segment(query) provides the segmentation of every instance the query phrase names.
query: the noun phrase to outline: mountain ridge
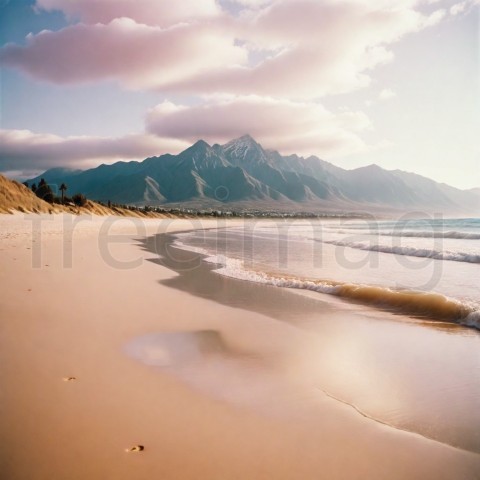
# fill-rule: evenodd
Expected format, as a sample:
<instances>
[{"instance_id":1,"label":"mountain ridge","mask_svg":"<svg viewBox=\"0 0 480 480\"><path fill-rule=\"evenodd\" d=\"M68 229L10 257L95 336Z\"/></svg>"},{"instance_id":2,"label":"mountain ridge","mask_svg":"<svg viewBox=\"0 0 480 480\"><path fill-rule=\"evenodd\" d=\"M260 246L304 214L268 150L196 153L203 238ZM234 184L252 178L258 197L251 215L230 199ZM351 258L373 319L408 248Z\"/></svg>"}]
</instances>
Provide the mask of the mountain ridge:
<instances>
[{"instance_id":1,"label":"mountain ridge","mask_svg":"<svg viewBox=\"0 0 480 480\"><path fill-rule=\"evenodd\" d=\"M478 211L480 196L477 190L460 190L416 174L399 170L385 170L376 163L348 171L315 156L303 157L294 154L285 156L274 150L266 150L248 134L223 144L210 145L203 140L199 140L177 155L167 154L148 158L142 161L118 162L82 171L60 168L50 169L28 182L38 182L41 177L51 184L67 183L70 193L78 191L96 200L137 205L188 204L195 203L216 205L242 203L294 208L351 210L362 209L389 209L399 211L419 209L465 212Z\"/></svg>"}]
</instances>

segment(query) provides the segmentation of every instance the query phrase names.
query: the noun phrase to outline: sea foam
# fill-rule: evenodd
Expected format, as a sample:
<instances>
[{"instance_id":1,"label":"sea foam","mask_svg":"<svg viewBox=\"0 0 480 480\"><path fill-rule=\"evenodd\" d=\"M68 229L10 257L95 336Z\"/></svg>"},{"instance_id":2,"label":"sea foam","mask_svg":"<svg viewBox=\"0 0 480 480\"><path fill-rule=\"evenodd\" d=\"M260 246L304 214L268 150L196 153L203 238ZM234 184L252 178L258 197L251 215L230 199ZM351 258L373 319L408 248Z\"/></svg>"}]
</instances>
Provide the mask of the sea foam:
<instances>
[{"instance_id":1,"label":"sea foam","mask_svg":"<svg viewBox=\"0 0 480 480\"><path fill-rule=\"evenodd\" d=\"M368 251L384 253L434 259L439 260L455 261L459 262L476 263L480 263L480 255L478 254L456 251L439 250L420 248L384 245L378 244L371 244L367 242L355 242L331 240L326 240L322 242L328 244L337 246L363 250Z\"/></svg>"},{"instance_id":2,"label":"sea foam","mask_svg":"<svg viewBox=\"0 0 480 480\"><path fill-rule=\"evenodd\" d=\"M206 262L219 265L215 272L221 275L240 280L260 283L271 286L312 291L336 296L355 301L362 304L376 307L402 314L428 319L446 321L480 329L480 312L476 305L461 302L437 293L423 292L408 290L396 290L380 286L315 279L307 279L291 276L282 276L259 271L245 269L241 260L230 258L223 255L215 255L204 258Z\"/></svg>"}]
</instances>

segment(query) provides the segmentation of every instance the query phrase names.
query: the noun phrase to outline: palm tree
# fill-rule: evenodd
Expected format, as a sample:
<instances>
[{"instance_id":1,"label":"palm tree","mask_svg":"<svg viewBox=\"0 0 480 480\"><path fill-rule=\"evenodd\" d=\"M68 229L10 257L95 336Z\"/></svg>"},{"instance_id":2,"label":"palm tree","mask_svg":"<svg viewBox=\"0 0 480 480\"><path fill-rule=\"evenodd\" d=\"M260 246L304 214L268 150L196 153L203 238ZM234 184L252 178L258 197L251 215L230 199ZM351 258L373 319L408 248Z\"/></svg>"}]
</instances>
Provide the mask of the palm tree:
<instances>
[{"instance_id":1,"label":"palm tree","mask_svg":"<svg viewBox=\"0 0 480 480\"><path fill-rule=\"evenodd\" d=\"M67 189L67 187L65 183L62 183L59 189L61 192L62 205L63 203L64 205L64 193Z\"/></svg>"}]
</instances>

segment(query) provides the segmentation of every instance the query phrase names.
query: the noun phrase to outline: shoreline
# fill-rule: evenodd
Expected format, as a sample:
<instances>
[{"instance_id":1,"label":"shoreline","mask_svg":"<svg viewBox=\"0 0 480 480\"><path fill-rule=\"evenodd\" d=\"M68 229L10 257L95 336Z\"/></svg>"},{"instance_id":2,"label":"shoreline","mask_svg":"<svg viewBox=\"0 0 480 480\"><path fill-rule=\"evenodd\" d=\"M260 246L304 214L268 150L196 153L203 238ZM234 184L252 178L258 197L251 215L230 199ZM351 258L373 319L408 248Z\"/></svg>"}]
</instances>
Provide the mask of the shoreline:
<instances>
[{"instance_id":1,"label":"shoreline","mask_svg":"<svg viewBox=\"0 0 480 480\"><path fill-rule=\"evenodd\" d=\"M231 276L224 276L214 272L220 265L204 261L210 256L206 253L188 250L188 246L175 245L176 232L156 235L146 239L144 247L159 258L150 260L176 273L175 277L160 282L161 284L201 298L209 299L226 306L264 315L272 319L294 324L300 322L305 318L321 316L337 316L341 314L353 321L359 321L362 317L379 319L377 321L395 324L405 324L413 328L438 329L449 329L453 332L467 331L478 337L478 328L456 322L444 321L436 321L426 318L417 318L365 303L352 301L352 299L334 296L330 294L257 282ZM450 447L480 455L480 451L461 447L428 435L426 432L418 431L390 423L367 412L353 402L339 397L321 386L316 387L329 397L348 406L367 419L397 430L407 432ZM180 233L188 233L188 230Z\"/></svg>"},{"instance_id":2,"label":"shoreline","mask_svg":"<svg viewBox=\"0 0 480 480\"><path fill-rule=\"evenodd\" d=\"M193 332L209 329L220 330L230 345L248 353L254 340L262 351L271 347L273 361L277 350L303 345L304 339L287 320L280 322L262 313L220 304L207 297L199 298L170 286L180 277L155 262L140 240L172 227L186 231L193 223L186 220L149 221L125 219L113 221L112 229L102 231L105 219L67 220L73 235L66 238L58 217L43 223L41 241L24 216L0 216L3 233L0 254L2 288L0 346L0 372L3 392L0 398L1 442L4 447L0 460L0 469L14 479L82 478L223 478L324 478L473 479L480 468L480 456L374 424L324 398L312 402L319 416L314 422L267 417L209 396L124 354L124 346L135 337L162 332ZM117 265L107 265L100 235L123 235L123 242L112 242L108 251ZM33 269L32 239L41 244L41 265ZM145 452L129 455L123 450L138 443L145 444ZM214 290L230 295L227 282L221 278ZM65 376L76 376L75 382L63 382ZM303 296L288 292L308 304ZM72 260L67 269L64 263L66 258Z\"/></svg>"},{"instance_id":3,"label":"shoreline","mask_svg":"<svg viewBox=\"0 0 480 480\"><path fill-rule=\"evenodd\" d=\"M458 300L440 293L403 289L397 290L384 286L373 284L347 282L336 280L324 280L291 276L278 272L268 272L245 269L232 275L228 273L221 275L241 282L245 281L254 283L259 286L270 286L283 288L293 293L304 293L311 292L318 295L317 300L322 298L331 300L335 296L341 303L361 305L387 314L392 314L407 317L412 321L450 325L454 325L475 330L480 330L480 324L477 319L480 312L470 305L464 304ZM205 252L193 250L186 245L176 245L175 233L165 234L165 241L158 241L151 253L158 253L159 249L167 253L167 247L190 252L202 259L198 262L199 267L205 264L212 255ZM174 262L169 262L164 259L158 263L175 271L183 269L181 264L177 266ZM221 267L226 267L221 263L211 262L206 271L216 270ZM180 232L187 234L192 231ZM219 253L222 258L225 253ZM149 249L147 241L145 247Z\"/></svg>"}]
</instances>

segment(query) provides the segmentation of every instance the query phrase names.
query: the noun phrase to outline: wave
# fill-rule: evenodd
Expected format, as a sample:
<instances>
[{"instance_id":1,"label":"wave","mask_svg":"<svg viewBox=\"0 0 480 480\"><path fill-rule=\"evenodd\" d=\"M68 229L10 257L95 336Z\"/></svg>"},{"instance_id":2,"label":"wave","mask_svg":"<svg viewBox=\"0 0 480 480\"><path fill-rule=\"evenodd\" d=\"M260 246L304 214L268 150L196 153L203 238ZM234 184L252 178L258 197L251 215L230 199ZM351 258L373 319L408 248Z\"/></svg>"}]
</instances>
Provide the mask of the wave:
<instances>
[{"instance_id":1,"label":"wave","mask_svg":"<svg viewBox=\"0 0 480 480\"><path fill-rule=\"evenodd\" d=\"M407 220L392 220L388 221L384 220L369 221L354 223L349 223L325 225L326 228L332 229L339 228L351 230L374 230L391 228L394 229L402 229L406 230L410 229L414 230L421 229L435 230L437 229L441 231L459 229L472 229L476 230L480 229L480 218L473 218L469 219L429 219Z\"/></svg>"},{"instance_id":2,"label":"wave","mask_svg":"<svg viewBox=\"0 0 480 480\"><path fill-rule=\"evenodd\" d=\"M409 247L391 246L376 244L378 245L371 245L359 242L333 241L325 241L323 243L339 246L369 251L393 254L418 257L461 262L474 263L480 263L480 255L465 252L441 251L421 248Z\"/></svg>"},{"instance_id":3,"label":"wave","mask_svg":"<svg viewBox=\"0 0 480 480\"><path fill-rule=\"evenodd\" d=\"M451 239L455 239L480 240L480 234L474 233L455 231L440 232L434 231L392 231L388 232L374 231L368 231L364 234L371 234L380 236L397 237L418 238ZM350 234L351 232L344 230L339 230L334 233L345 234Z\"/></svg>"},{"instance_id":4,"label":"wave","mask_svg":"<svg viewBox=\"0 0 480 480\"><path fill-rule=\"evenodd\" d=\"M263 272L244 269L241 261L220 255L207 257L205 261L219 265L216 273L236 279L255 282L278 287L307 290L333 295L355 301L362 304L420 318L460 324L480 329L480 311L474 306L449 298L437 293L430 293L405 290L395 290L384 287L327 280L309 279L304 279L296 277L280 276Z\"/></svg>"},{"instance_id":5,"label":"wave","mask_svg":"<svg viewBox=\"0 0 480 480\"><path fill-rule=\"evenodd\" d=\"M440 232L432 231L404 231L406 232L399 231L397 232L394 231L390 232L380 232L379 235L384 236L404 237L421 238L429 238L452 239L457 239L480 240L480 234L474 233L455 231Z\"/></svg>"}]
</instances>

